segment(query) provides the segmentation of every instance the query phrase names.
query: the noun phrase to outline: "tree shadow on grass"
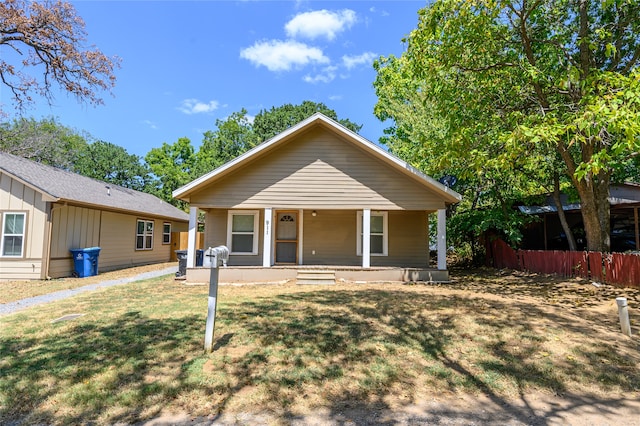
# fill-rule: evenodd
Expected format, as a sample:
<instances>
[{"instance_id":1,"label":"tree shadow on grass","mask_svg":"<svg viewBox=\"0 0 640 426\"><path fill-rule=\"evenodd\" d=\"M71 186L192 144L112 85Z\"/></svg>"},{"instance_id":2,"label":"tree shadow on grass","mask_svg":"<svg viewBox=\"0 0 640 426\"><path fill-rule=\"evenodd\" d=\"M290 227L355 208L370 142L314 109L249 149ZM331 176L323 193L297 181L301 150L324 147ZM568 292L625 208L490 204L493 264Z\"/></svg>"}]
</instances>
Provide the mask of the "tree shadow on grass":
<instances>
[{"instance_id":1,"label":"tree shadow on grass","mask_svg":"<svg viewBox=\"0 0 640 426\"><path fill-rule=\"evenodd\" d=\"M102 323L82 323L42 338L0 338L0 397L0 419L44 423L132 422L158 415L163 406L180 409L179 395L198 393L212 404L214 413L240 408L270 411L290 421L300 418L299 406L328 409L328 418L336 424L348 424L351 415L358 414L377 424L396 424L394 418L382 418L380 413L393 412L394 403L409 404L423 397L422 383L445 392L470 392L485 395L493 405L484 412L491 421L507 415L525 424L543 424L555 417L560 419L565 410L553 406L541 414L527 404L526 391L540 389L561 394L567 390L565 378L569 374L597 384L604 378L626 390L638 390L640 383L632 361L624 363L611 348L601 343L580 346L580 355L589 360L606 360L608 370L595 363L556 365L535 359L546 337L540 335L532 320L543 316L556 327L574 330L589 339L590 327L575 325L571 317L544 311L531 304L523 308L499 301L379 288L380 289L357 288L353 291L325 289L237 301L219 301L214 354L203 355L204 316L178 312L172 318L155 319L133 311ZM515 329L522 337L517 348L493 335L479 341L457 318L464 314L488 331ZM465 338L480 353L474 365L473 355L461 356L455 352L464 349ZM416 421L450 415L446 408L437 408L429 414L416 415ZM521 396L515 404L500 387L507 381ZM62 394L74 412L58 412L54 401ZM571 410L594 402L589 398L573 398ZM470 421L478 421L478 413L461 413ZM198 415L207 409L195 406ZM558 374L556 368L564 368L565 375Z\"/></svg>"},{"instance_id":2,"label":"tree shadow on grass","mask_svg":"<svg viewBox=\"0 0 640 426\"><path fill-rule=\"evenodd\" d=\"M114 406L126 407L122 420L134 419L140 410L152 400L160 398L168 401L174 398L181 389L183 378L179 376L167 382L157 382L146 376L157 363L175 364L184 362L187 354L201 349L201 339L197 339L202 325L202 319L194 315L173 319L153 319L136 312L129 312L105 324L86 323L75 325L62 334L51 334L41 339L25 337L0 339L0 358L4 360L0 366L2 404L0 406L0 419L17 419L29 423L48 423L78 424L96 421L107 410ZM57 413L57 400L61 398L63 403L74 408L72 413ZM120 416L116 415L108 421L118 421Z\"/></svg>"},{"instance_id":3,"label":"tree shadow on grass","mask_svg":"<svg viewBox=\"0 0 640 426\"><path fill-rule=\"evenodd\" d=\"M227 374L237 379L220 406L222 411L235 393L264 382L268 385L270 401L294 418L293 412L288 411L293 393L304 394L310 387L323 393L323 383L332 380L341 391L324 393L322 402L338 420L351 403L377 412L389 408L388 398L400 390L415 398L419 392L414 374L430 374L428 369L414 369L410 372L394 356L397 351L415 350L430 363L440 363L444 372L438 385L451 392L464 391L479 392L488 397L495 406L509 408L510 415L525 423L535 417L540 425L547 421L525 405L512 405L500 390L500 384L492 383L491 376L498 376L513 383L522 400L528 390L537 389L563 394L567 389L562 375L557 374L554 365L533 360L540 348L530 319L544 316L557 327L570 328L588 336L591 329L575 325L569 317L550 314L531 305L527 306L527 314L516 317L480 315L478 321L496 330L517 327L529 340L525 346L513 351L502 342L489 340L482 348L491 360L479 362L478 368L471 369L450 354L450 344L456 334L463 332L450 314L436 315L441 311L449 312L453 307L467 314L476 310L474 299L417 294L399 291L358 290L354 291L318 291L281 295L265 300L252 301L221 311L221 317L232 323L247 317L269 319L245 323L246 331L254 336L260 348L284 347L283 351L290 350L292 357L273 360L266 351L261 351L260 362L271 367L271 371L255 376L256 351L234 364L227 364ZM633 362L622 366L612 362L610 368L617 376L610 382L631 390L639 388L638 373L625 376ZM575 363L569 369L571 375L577 375L595 383L602 382L602 367ZM488 312L514 311L513 304L492 301ZM615 357L610 348L604 348L601 357ZM357 381L352 387L340 381L346 378ZM595 347L584 351L595 354L599 350ZM277 367L286 367L280 374ZM379 351L378 344L385 350Z\"/></svg>"}]
</instances>

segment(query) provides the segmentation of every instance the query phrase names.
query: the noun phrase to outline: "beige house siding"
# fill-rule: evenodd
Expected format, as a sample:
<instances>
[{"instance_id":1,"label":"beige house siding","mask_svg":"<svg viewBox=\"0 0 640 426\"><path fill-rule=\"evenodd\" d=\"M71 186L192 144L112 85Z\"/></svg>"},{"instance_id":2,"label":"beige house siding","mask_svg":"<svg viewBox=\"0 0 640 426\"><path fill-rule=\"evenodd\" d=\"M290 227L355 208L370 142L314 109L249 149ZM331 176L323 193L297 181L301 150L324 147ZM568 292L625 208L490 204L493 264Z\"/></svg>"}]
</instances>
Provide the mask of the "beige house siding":
<instances>
[{"instance_id":1,"label":"beige house siding","mask_svg":"<svg viewBox=\"0 0 640 426\"><path fill-rule=\"evenodd\" d=\"M0 172L0 225L1 227L5 212L26 212L24 247L23 258L10 258L0 257L0 271L2 271L1 279L5 280L16 279L40 279L43 275L44 238L47 220L47 203L42 199L42 195L27 186L5 174Z\"/></svg>"},{"instance_id":2,"label":"beige house siding","mask_svg":"<svg viewBox=\"0 0 640 426\"><path fill-rule=\"evenodd\" d=\"M70 276L75 268L69 249L74 248L101 247L98 262L98 272L145 264L169 262L172 244L162 244L162 234L164 222L172 224L172 230L182 231L187 228L186 224L172 221L71 206L63 206L54 209L53 215L51 261L49 273L50 277L61 277ZM145 220L152 220L154 223L153 250L136 250L136 228L138 219Z\"/></svg>"},{"instance_id":3,"label":"beige house siding","mask_svg":"<svg viewBox=\"0 0 640 426\"><path fill-rule=\"evenodd\" d=\"M316 217L312 216L311 211L305 210L303 221L303 263L313 265L362 265L361 257L356 254L357 239L356 234L357 211L353 210L318 210Z\"/></svg>"},{"instance_id":4,"label":"beige house siding","mask_svg":"<svg viewBox=\"0 0 640 426\"><path fill-rule=\"evenodd\" d=\"M390 211L388 215L388 256L371 256L371 266L384 266L427 267L429 262L429 249L428 242L429 238L428 221L428 216L427 212L421 211L408 211L402 212L394 211Z\"/></svg>"},{"instance_id":5,"label":"beige house siding","mask_svg":"<svg viewBox=\"0 0 640 426\"><path fill-rule=\"evenodd\" d=\"M312 216L311 211L304 211L304 233L303 258L305 264L332 265L362 265L362 257L357 255L357 229L358 211L324 210L318 210L316 217ZM388 256L379 256L371 255L370 260L371 266L428 267L428 216L426 212L420 211L388 211Z\"/></svg>"},{"instance_id":6,"label":"beige house siding","mask_svg":"<svg viewBox=\"0 0 640 426\"><path fill-rule=\"evenodd\" d=\"M362 264L362 257L357 255L357 230L358 210L316 210L316 216L312 216L312 210L304 210L302 238L298 243L302 245L303 265L329 265L344 266L353 265L357 266ZM427 267L429 259L428 246L428 213L421 211L388 211L388 256L370 256L371 266ZM227 245L227 221L229 209L211 209L206 212L205 247L223 245ZM260 226L258 237L259 254L245 256L231 255L228 264L232 266L262 266L264 210L260 210L259 220ZM281 208L274 208L276 212Z\"/></svg>"},{"instance_id":7,"label":"beige house siding","mask_svg":"<svg viewBox=\"0 0 640 426\"><path fill-rule=\"evenodd\" d=\"M162 244L162 231L165 220L110 212L103 212L101 232L99 270L112 270L130 266L164 262L168 262L170 258L171 244ZM151 250L136 250L136 228L138 219L154 221L153 244Z\"/></svg>"},{"instance_id":8,"label":"beige house siding","mask_svg":"<svg viewBox=\"0 0 640 426\"><path fill-rule=\"evenodd\" d=\"M372 155L340 138L336 133L320 127L315 127L302 134L292 142L287 143L258 158L235 172L223 177L190 196L191 203L200 207L235 208L251 209L277 206L281 209L350 209L373 208L381 210L437 210L445 207L443 199L430 189L387 165Z\"/></svg>"},{"instance_id":9,"label":"beige house siding","mask_svg":"<svg viewBox=\"0 0 640 426\"><path fill-rule=\"evenodd\" d=\"M227 236L228 210L224 209L212 209L206 212L205 219L206 224L205 228L204 247L213 247L221 245L228 245ZM230 255L228 262L228 266L255 266L262 265L263 241L264 217L264 209L259 212L259 229L257 233L258 243L258 253L255 255Z\"/></svg>"}]
</instances>

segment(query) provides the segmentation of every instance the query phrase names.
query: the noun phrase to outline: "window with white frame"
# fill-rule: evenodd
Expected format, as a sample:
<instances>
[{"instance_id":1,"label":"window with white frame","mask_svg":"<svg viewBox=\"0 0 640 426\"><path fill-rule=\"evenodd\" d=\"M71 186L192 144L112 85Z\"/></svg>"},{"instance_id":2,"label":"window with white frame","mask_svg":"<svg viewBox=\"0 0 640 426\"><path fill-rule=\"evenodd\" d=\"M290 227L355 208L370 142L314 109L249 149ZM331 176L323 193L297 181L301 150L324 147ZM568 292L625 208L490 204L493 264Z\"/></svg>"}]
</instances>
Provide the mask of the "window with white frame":
<instances>
[{"instance_id":1,"label":"window with white frame","mask_svg":"<svg viewBox=\"0 0 640 426\"><path fill-rule=\"evenodd\" d=\"M171 223L166 223L166 221L163 225L163 236L162 244L170 244L171 242Z\"/></svg>"},{"instance_id":2,"label":"window with white frame","mask_svg":"<svg viewBox=\"0 0 640 426\"><path fill-rule=\"evenodd\" d=\"M26 213L22 212L5 212L2 216L2 235L0 252L3 257L23 257L26 220Z\"/></svg>"},{"instance_id":3,"label":"window with white frame","mask_svg":"<svg viewBox=\"0 0 640 426\"><path fill-rule=\"evenodd\" d=\"M372 211L370 215L370 256L388 256L388 213L384 212ZM357 244L357 255L362 256L363 225L363 215L362 211L358 211L357 232L358 237Z\"/></svg>"},{"instance_id":4,"label":"window with white frame","mask_svg":"<svg viewBox=\"0 0 640 426\"><path fill-rule=\"evenodd\" d=\"M153 239L154 221L142 220L137 220L136 246L136 250L153 250Z\"/></svg>"},{"instance_id":5,"label":"window with white frame","mask_svg":"<svg viewBox=\"0 0 640 426\"><path fill-rule=\"evenodd\" d=\"M227 238L227 244L231 254L246 255L256 255L258 252L259 211L229 211L228 215Z\"/></svg>"}]
</instances>

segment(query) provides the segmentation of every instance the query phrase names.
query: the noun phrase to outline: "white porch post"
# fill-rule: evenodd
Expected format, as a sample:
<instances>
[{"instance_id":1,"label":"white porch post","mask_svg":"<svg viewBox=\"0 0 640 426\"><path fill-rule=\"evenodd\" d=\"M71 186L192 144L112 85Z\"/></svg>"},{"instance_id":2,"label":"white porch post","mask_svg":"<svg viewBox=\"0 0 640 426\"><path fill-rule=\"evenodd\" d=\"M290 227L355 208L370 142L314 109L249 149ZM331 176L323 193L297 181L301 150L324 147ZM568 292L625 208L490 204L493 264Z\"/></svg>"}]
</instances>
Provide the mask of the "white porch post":
<instances>
[{"instance_id":1,"label":"white porch post","mask_svg":"<svg viewBox=\"0 0 640 426\"><path fill-rule=\"evenodd\" d=\"M362 224L362 268L370 268L370 233L371 209L363 209Z\"/></svg>"},{"instance_id":2,"label":"white porch post","mask_svg":"<svg viewBox=\"0 0 640 426\"><path fill-rule=\"evenodd\" d=\"M446 261L446 209L439 209L437 215L437 266L439 270L447 270Z\"/></svg>"},{"instance_id":3,"label":"white porch post","mask_svg":"<svg viewBox=\"0 0 640 426\"><path fill-rule=\"evenodd\" d=\"M189 218L188 240L187 255L187 268L195 267L195 259L196 241L198 222L198 208L190 205Z\"/></svg>"},{"instance_id":4,"label":"white porch post","mask_svg":"<svg viewBox=\"0 0 640 426\"><path fill-rule=\"evenodd\" d=\"M304 225L303 221L304 211L305 210L301 209L298 212L299 223L298 224L299 229L298 230L298 263L299 265L303 265L303 233Z\"/></svg>"},{"instance_id":5,"label":"white porch post","mask_svg":"<svg viewBox=\"0 0 640 426\"><path fill-rule=\"evenodd\" d=\"M265 208L264 211L263 239L263 267L271 267L271 246L272 212L272 208Z\"/></svg>"}]
</instances>

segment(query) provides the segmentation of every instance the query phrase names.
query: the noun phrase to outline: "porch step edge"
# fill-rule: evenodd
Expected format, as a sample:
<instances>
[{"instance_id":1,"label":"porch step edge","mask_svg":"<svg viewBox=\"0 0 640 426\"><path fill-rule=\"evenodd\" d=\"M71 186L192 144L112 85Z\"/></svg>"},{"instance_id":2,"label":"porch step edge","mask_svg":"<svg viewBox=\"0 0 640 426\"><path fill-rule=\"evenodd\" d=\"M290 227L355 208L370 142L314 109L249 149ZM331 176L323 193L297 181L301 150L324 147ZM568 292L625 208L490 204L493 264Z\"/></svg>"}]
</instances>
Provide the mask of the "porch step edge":
<instances>
[{"instance_id":1,"label":"porch step edge","mask_svg":"<svg viewBox=\"0 0 640 426\"><path fill-rule=\"evenodd\" d=\"M297 276L298 279L303 278L318 278L335 279L335 273L298 273Z\"/></svg>"},{"instance_id":2,"label":"porch step edge","mask_svg":"<svg viewBox=\"0 0 640 426\"><path fill-rule=\"evenodd\" d=\"M297 278L296 283L300 285L332 285L336 284L336 283L335 279L298 279Z\"/></svg>"}]
</instances>

